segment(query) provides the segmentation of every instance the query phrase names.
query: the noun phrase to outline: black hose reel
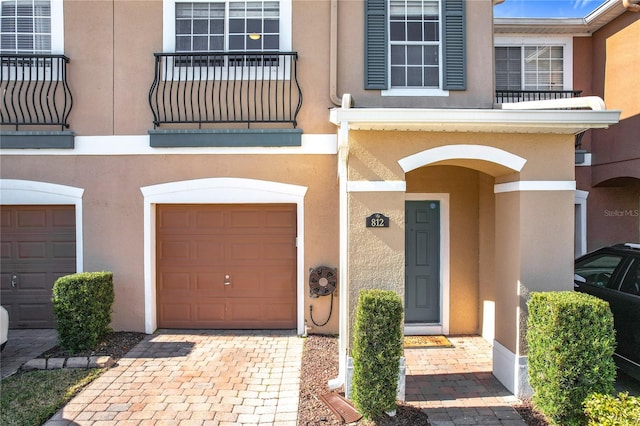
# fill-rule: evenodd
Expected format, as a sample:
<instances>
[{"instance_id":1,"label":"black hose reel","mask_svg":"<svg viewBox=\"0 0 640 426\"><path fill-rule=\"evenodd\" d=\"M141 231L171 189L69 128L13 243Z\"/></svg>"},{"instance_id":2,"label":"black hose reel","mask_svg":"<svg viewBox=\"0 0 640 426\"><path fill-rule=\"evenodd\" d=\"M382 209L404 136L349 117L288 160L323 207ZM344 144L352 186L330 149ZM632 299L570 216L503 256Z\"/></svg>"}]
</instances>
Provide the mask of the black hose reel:
<instances>
[{"instance_id":1,"label":"black hose reel","mask_svg":"<svg viewBox=\"0 0 640 426\"><path fill-rule=\"evenodd\" d=\"M329 321L332 314L333 302L333 296L337 286L337 269L326 266L320 266L310 270L309 285L310 297L317 298L323 296L331 295L330 308L327 320L321 324L316 323L313 317L313 306L309 305L310 317L313 324L319 327L326 325Z\"/></svg>"}]
</instances>

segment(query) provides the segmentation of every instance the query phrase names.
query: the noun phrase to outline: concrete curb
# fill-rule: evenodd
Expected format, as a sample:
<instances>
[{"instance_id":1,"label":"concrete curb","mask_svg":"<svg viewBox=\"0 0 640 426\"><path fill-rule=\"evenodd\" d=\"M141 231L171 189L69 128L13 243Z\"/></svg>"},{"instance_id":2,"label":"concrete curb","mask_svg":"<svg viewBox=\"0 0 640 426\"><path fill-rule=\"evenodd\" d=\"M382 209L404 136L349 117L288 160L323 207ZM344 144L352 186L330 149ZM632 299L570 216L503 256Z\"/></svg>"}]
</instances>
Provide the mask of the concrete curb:
<instances>
[{"instance_id":1,"label":"concrete curb","mask_svg":"<svg viewBox=\"0 0 640 426\"><path fill-rule=\"evenodd\" d=\"M26 371L41 370L51 370L65 368L109 368L115 364L115 360L110 356L91 356L89 357L50 358L39 358L33 359L27 362L22 366L22 370Z\"/></svg>"}]
</instances>

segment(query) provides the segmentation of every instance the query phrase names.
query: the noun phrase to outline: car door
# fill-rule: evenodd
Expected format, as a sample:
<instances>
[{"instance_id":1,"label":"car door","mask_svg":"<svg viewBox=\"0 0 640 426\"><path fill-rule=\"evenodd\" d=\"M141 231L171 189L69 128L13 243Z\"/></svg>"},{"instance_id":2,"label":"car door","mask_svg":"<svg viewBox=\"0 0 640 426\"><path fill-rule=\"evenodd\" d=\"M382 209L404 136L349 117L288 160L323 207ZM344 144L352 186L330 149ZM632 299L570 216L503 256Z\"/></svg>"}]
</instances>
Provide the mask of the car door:
<instances>
[{"instance_id":1,"label":"car door","mask_svg":"<svg viewBox=\"0 0 640 426\"><path fill-rule=\"evenodd\" d=\"M618 281L620 284L618 291L613 291L609 296L609 302L614 317L618 346L616 350L617 354L636 364L640 367L640 257L631 260L624 276Z\"/></svg>"}]
</instances>

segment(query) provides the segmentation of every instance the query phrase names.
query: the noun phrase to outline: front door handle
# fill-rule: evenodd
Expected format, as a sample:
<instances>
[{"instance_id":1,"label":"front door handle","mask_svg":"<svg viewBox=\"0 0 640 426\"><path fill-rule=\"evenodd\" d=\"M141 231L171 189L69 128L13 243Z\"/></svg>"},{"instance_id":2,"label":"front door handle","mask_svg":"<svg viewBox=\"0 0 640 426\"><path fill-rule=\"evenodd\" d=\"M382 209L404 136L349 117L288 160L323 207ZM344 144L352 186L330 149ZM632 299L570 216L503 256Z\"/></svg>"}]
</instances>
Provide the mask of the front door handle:
<instances>
[{"instance_id":1,"label":"front door handle","mask_svg":"<svg viewBox=\"0 0 640 426\"><path fill-rule=\"evenodd\" d=\"M231 285L230 277L229 275L225 275L224 285L226 286Z\"/></svg>"},{"instance_id":2,"label":"front door handle","mask_svg":"<svg viewBox=\"0 0 640 426\"><path fill-rule=\"evenodd\" d=\"M12 288L16 288L18 281L18 276L16 274L12 274L11 280L11 284Z\"/></svg>"}]
</instances>

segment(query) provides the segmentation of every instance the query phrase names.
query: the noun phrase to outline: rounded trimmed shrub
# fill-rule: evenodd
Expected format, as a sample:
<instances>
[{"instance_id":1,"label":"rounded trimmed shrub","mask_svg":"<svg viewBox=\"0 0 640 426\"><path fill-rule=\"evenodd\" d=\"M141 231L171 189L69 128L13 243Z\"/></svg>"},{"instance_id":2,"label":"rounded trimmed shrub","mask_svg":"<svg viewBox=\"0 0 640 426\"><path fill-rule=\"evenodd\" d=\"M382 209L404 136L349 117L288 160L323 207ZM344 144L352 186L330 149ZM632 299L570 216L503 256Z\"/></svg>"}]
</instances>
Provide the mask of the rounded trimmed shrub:
<instances>
[{"instance_id":1,"label":"rounded trimmed shrub","mask_svg":"<svg viewBox=\"0 0 640 426\"><path fill-rule=\"evenodd\" d=\"M111 313L114 299L113 276L112 272L84 272L61 277L55 283L53 289L53 305L60 345L66 350L72 352L77 352L95 347L103 336L110 331Z\"/></svg>"},{"instance_id":2,"label":"rounded trimmed shrub","mask_svg":"<svg viewBox=\"0 0 640 426\"><path fill-rule=\"evenodd\" d=\"M386 412L395 410L400 358L403 352L402 340L403 336L402 326L403 310L401 298L394 292L382 290L364 290L360 292L356 313L352 354L354 367L352 398L356 407L365 418L374 419Z\"/></svg>"},{"instance_id":3,"label":"rounded trimmed shrub","mask_svg":"<svg viewBox=\"0 0 640 426\"><path fill-rule=\"evenodd\" d=\"M529 380L534 393L532 398L535 405L553 422L563 425L581 425L586 421L581 403L592 393L610 394L614 391L615 369L613 354L615 347L615 334L613 326L613 317L607 302L584 293L566 292L533 292L527 306L529 310L527 335Z\"/></svg>"},{"instance_id":4,"label":"rounded trimmed shrub","mask_svg":"<svg viewBox=\"0 0 640 426\"><path fill-rule=\"evenodd\" d=\"M589 426L632 426L640 424L640 397L629 396L628 392L621 393L616 397L611 395L593 394L588 397L584 403L585 413L587 417Z\"/></svg>"}]
</instances>

